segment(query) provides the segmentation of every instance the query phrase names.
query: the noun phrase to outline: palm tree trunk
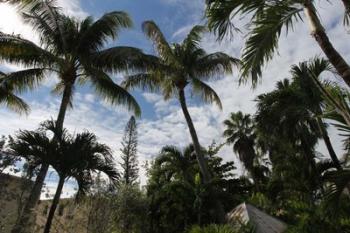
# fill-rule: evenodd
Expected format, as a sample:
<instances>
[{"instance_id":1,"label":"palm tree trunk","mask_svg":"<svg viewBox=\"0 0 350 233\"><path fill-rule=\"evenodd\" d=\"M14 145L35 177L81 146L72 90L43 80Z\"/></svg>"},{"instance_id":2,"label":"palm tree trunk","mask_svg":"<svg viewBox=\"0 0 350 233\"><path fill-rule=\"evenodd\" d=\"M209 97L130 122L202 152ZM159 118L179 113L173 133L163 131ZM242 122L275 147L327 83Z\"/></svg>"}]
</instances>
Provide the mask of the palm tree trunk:
<instances>
[{"instance_id":1,"label":"palm tree trunk","mask_svg":"<svg viewBox=\"0 0 350 233\"><path fill-rule=\"evenodd\" d=\"M317 118L317 123L319 128L322 135L322 137L325 143L330 156L334 164L337 169L338 170L342 170L342 168L339 160L337 156L331 143L330 139L326 130L324 124L320 118Z\"/></svg>"},{"instance_id":2,"label":"palm tree trunk","mask_svg":"<svg viewBox=\"0 0 350 233\"><path fill-rule=\"evenodd\" d=\"M43 184L49 167L49 165L45 164L44 163L41 167L39 172L36 178L34 185L31 190L31 192L27 200L21 215L17 217L19 217L16 224L12 230L11 233L32 233L35 222L36 215L35 214L35 207L40 197Z\"/></svg>"},{"instance_id":3,"label":"palm tree trunk","mask_svg":"<svg viewBox=\"0 0 350 233\"><path fill-rule=\"evenodd\" d=\"M348 63L344 59L333 46L328 37L317 15L315 7L311 0L307 0L304 5L304 11L308 21L311 33L330 62L334 67L337 71L340 76L341 76L348 86L350 86L350 67Z\"/></svg>"},{"instance_id":4,"label":"palm tree trunk","mask_svg":"<svg viewBox=\"0 0 350 233\"><path fill-rule=\"evenodd\" d=\"M196 155L197 160L203 177L203 181L206 185L207 184L211 181L211 176L208 169L207 164L203 155L198 138L193 122L187 108L186 100L184 90L180 88L179 93L179 99L183 113L185 117L192 139L193 144Z\"/></svg>"},{"instance_id":5,"label":"palm tree trunk","mask_svg":"<svg viewBox=\"0 0 350 233\"><path fill-rule=\"evenodd\" d=\"M36 215L34 211L36 205L40 198L41 192L44 182L49 166L48 164L43 164L37 176L33 187L31 190L30 195L26 201L26 203L21 215L19 217L18 224L15 225L11 232L12 233L32 233L32 228L35 222ZM65 88L62 99L59 112L57 119L57 126L59 131L62 131L63 127L63 123L65 118L65 114L71 97L72 91L72 85L70 85Z\"/></svg>"},{"instance_id":6,"label":"palm tree trunk","mask_svg":"<svg viewBox=\"0 0 350 233\"><path fill-rule=\"evenodd\" d=\"M56 208L57 208L60 198L64 184L65 179L64 177L60 177L57 189L53 200L52 203L47 219L46 224L44 229L44 233L49 233L52 223Z\"/></svg>"},{"instance_id":7,"label":"palm tree trunk","mask_svg":"<svg viewBox=\"0 0 350 233\"><path fill-rule=\"evenodd\" d=\"M193 122L187 108L185 93L183 89L179 89L179 99L182 110L184 115L191 135L194 148L196 154L196 158L198 162L201 173L203 177L203 182L204 184L208 184L211 180L211 175L208 168L207 163L204 158L198 138ZM219 200L215 200L217 209L217 215L216 215L218 223L223 223L225 219L225 214L224 209L222 204Z\"/></svg>"}]
</instances>

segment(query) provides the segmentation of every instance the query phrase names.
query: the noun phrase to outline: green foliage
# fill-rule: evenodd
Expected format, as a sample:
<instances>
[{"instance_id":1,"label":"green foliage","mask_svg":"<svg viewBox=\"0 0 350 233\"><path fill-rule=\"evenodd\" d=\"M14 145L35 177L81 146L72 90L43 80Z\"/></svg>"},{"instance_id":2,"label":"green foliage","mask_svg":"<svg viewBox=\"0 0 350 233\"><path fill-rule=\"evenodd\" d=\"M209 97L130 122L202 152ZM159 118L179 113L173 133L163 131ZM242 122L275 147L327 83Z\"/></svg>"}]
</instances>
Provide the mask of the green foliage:
<instances>
[{"instance_id":1,"label":"green foliage","mask_svg":"<svg viewBox=\"0 0 350 233\"><path fill-rule=\"evenodd\" d=\"M136 121L134 117L131 117L126 126L123 138L122 145L123 148L121 150L122 154L121 159L122 159L122 163L120 164L123 170L122 178L122 182L127 185L134 185L137 180L139 177L138 171L139 172L138 166L137 155L137 126Z\"/></svg>"},{"instance_id":2,"label":"green foliage","mask_svg":"<svg viewBox=\"0 0 350 233\"><path fill-rule=\"evenodd\" d=\"M123 185L119 187L112 200L113 212L114 227L112 232L119 233L141 233L146 231L147 225L147 212L148 202L144 193L136 186Z\"/></svg>"},{"instance_id":3,"label":"green foliage","mask_svg":"<svg viewBox=\"0 0 350 233\"><path fill-rule=\"evenodd\" d=\"M245 180L235 179L233 173L235 168L232 162L223 162L222 158L215 155L221 146L212 145L206 154L209 168L214 175L211 183L207 184L203 184L198 165L194 155L192 146L187 147L182 151L175 147L169 146L164 147L159 156L155 161L150 170L150 175L147 187L147 193L150 203L150 232L182 232L190 226L194 224L207 224L215 222L218 211L219 211L216 200L220 200L226 212L230 210L236 205L240 203L249 189L249 184Z\"/></svg>"},{"instance_id":4,"label":"green foliage","mask_svg":"<svg viewBox=\"0 0 350 233\"><path fill-rule=\"evenodd\" d=\"M104 14L101 18L95 21L91 16L81 20L64 15L61 9L55 5L55 1L26 1L20 11L25 23L33 27L40 40L40 46L19 36L10 34L0 33L0 61L21 65L29 69L9 74L5 83L16 91L22 91L33 89L42 84L44 80L44 74L56 73L60 82L52 89L57 93L62 94L64 90L71 89L77 84L81 85L90 82L99 96L113 105L123 105L139 116L141 111L136 101L127 91L114 82L106 72L113 72L145 68L147 57L137 48L118 46L105 49L106 43L117 38L121 29L132 27L131 18L124 12L115 11ZM16 109L28 110L25 105L13 96L7 95L7 102ZM72 99L73 93L67 98ZM6 100L1 97L1 101Z\"/></svg>"},{"instance_id":5,"label":"green foliage","mask_svg":"<svg viewBox=\"0 0 350 233\"><path fill-rule=\"evenodd\" d=\"M224 53L219 52L210 54L207 54L200 46L202 35L205 30L204 26L194 26L182 43L175 43L171 44L167 42L161 31L153 21L147 21L143 23L143 29L147 37L151 39L157 51L158 55L156 63L149 67L148 72L135 75L127 76L124 85L127 89L140 88L144 90L161 92L166 100L173 97L178 97L178 91L183 89L190 84L192 87L191 91L202 100L209 103L216 103L221 109L221 103L217 94L205 81L215 78L221 78L226 73L232 73L232 66L239 64L239 60L231 57Z\"/></svg>"},{"instance_id":6,"label":"green foliage","mask_svg":"<svg viewBox=\"0 0 350 233\"><path fill-rule=\"evenodd\" d=\"M238 228L234 226L230 225L218 225L212 224L207 226L200 228L202 227L196 226L192 227L190 231L187 232L189 233L254 233L254 231L252 227L247 226L243 226Z\"/></svg>"},{"instance_id":7,"label":"green foliage","mask_svg":"<svg viewBox=\"0 0 350 233\"><path fill-rule=\"evenodd\" d=\"M12 154L18 157L21 157L27 160L31 167L36 167L44 163L51 165L56 171L61 179L73 178L77 181L79 188L79 194L82 194L89 190L91 186L93 174L99 171L105 173L112 181L116 181L119 177L119 173L115 169L110 148L107 145L98 143L97 138L94 134L86 131L75 135L70 135L65 129L60 133L57 129L56 124L52 121L47 121L42 123L40 128L35 131L21 130L9 144L10 149Z\"/></svg>"}]
</instances>

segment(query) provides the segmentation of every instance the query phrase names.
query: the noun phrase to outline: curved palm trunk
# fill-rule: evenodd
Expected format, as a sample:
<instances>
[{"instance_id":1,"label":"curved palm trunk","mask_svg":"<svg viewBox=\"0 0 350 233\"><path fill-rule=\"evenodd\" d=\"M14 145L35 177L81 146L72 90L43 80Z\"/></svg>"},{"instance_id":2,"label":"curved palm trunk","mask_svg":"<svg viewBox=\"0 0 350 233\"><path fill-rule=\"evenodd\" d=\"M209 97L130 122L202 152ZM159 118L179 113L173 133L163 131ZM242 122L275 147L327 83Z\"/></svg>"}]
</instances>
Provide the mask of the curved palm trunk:
<instances>
[{"instance_id":1,"label":"curved palm trunk","mask_svg":"<svg viewBox=\"0 0 350 233\"><path fill-rule=\"evenodd\" d=\"M337 169L338 170L342 170L342 168L339 160L336 154L332 145L326 129L325 128L324 124L320 118L317 118L317 120L318 126L322 135L322 137L325 143L330 156L334 164Z\"/></svg>"},{"instance_id":2,"label":"curved palm trunk","mask_svg":"<svg viewBox=\"0 0 350 233\"><path fill-rule=\"evenodd\" d=\"M189 129L197 159L203 178L203 182L206 184L210 182L211 178L211 176L208 169L207 164L203 155L195 128L193 124L193 122L187 108L186 100L184 90L180 88L179 93L179 99L181 107L187 123Z\"/></svg>"},{"instance_id":3,"label":"curved palm trunk","mask_svg":"<svg viewBox=\"0 0 350 233\"><path fill-rule=\"evenodd\" d=\"M194 148L196 154L196 158L198 162L201 173L203 177L203 183L208 185L211 180L211 175L201 149L197 134L192 120L187 108L185 93L183 89L179 89L179 99L181 107L187 123L191 136ZM219 223L223 223L225 219L225 212L222 204L219 200L215 200L216 204L217 214L217 220Z\"/></svg>"},{"instance_id":4,"label":"curved palm trunk","mask_svg":"<svg viewBox=\"0 0 350 233\"><path fill-rule=\"evenodd\" d=\"M318 17L314 6L311 0L308 0L304 5L304 11L308 21L311 33L330 62L341 76L348 86L350 86L350 67L348 63L344 59L333 46L328 37ZM343 0L344 3L348 1Z\"/></svg>"},{"instance_id":5,"label":"curved palm trunk","mask_svg":"<svg viewBox=\"0 0 350 233\"><path fill-rule=\"evenodd\" d=\"M53 200L50 209L47 219L46 224L44 229L44 233L49 233L51 228L52 223L54 216L56 210L60 199L60 195L61 195L64 184L65 179L64 177L60 177L57 189Z\"/></svg>"},{"instance_id":6,"label":"curved palm trunk","mask_svg":"<svg viewBox=\"0 0 350 233\"><path fill-rule=\"evenodd\" d=\"M11 233L31 233L33 228L36 216L35 211L35 207L40 198L41 192L44 182L49 166L48 164L43 164L37 176L33 187L31 190L30 195L26 201L26 203L24 207L21 215L17 223L12 230ZM59 112L57 119L57 126L60 132L63 128L63 123L65 118L65 114L69 103L72 92L72 85L70 85L65 88L62 99Z\"/></svg>"}]
</instances>

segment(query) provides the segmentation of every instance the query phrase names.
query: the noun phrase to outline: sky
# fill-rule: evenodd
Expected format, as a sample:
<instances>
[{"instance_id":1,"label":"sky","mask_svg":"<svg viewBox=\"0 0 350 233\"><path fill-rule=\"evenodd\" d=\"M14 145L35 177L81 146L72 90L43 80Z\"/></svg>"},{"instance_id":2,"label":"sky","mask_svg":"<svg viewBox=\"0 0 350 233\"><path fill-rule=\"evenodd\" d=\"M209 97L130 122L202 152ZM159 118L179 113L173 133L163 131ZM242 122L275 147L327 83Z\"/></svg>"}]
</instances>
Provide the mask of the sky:
<instances>
[{"instance_id":1,"label":"sky","mask_svg":"<svg viewBox=\"0 0 350 233\"><path fill-rule=\"evenodd\" d=\"M272 90L278 80L290 77L289 72L290 66L309 59L315 56L322 56L322 52L310 34L307 26L304 22L300 22L295 25L294 30L287 35L283 32L279 45L279 51L264 69L262 80L256 89L252 89L249 82L245 85L238 85L238 72L209 83L219 95L223 104L222 112L214 105L203 104L187 93L189 109L199 136L200 143L207 148L214 140L218 143L223 143L222 133L224 129L222 122L233 112L240 111L253 114L255 110L254 98L258 95ZM195 24L205 24L204 11L204 0L71 0L58 0L58 4L66 14L81 19L89 15L97 19L107 12L112 11L127 11L134 21L134 29L121 31L118 40L107 46L126 45L140 48L146 53L154 54L154 48L142 33L141 25L144 20L155 20L169 42L180 42ZM165 102L159 94L134 91L133 94L141 106L142 110L142 116L138 121L138 129L139 139L138 154L141 166L145 161L155 158L162 147L166 145L186 146L191 141L187 126L179 105L175 99ZM118 106L111 106L99 99L89 87L79 87L75 91L73 109L69 110L66 117L65 126L72 132L80 132L85 129L94 132L101 142L108 144L113 150L117 161L120 156L121 139L126 124L131 115L125 108ZM21 128L31 130L37 128L39 123L47 119L56 118L60 101L60 96L52 95L50 91L56 80L53 76L49 76L43 86L39 89L21 96L31 105L31 113L27 116L20 116L0 105L0 135L12 135ZM336 0L331 3L327 1L319 1L317 6L323 24L334 46L339 50L346 60L350 62L349 30L342 25L343 7L340 0ZM242 33L238 33L232 38L218 42L213 34L205 33L201 45L209 52L225 52L234 57L240 58L244 44L246 27L243 20L235 22L242 29ZM24 23L14 9L9 5L0 3L0 31L7 33L19 34L38 43L38 38L32 28ZM229 146L225 146L219 153L226 161L234 160L239 172L243 172L239 162ZM338 154L343 153L341 138L337 136L338 132L331 127L330 133L331 139ZM46 181L48 190L52 193L56 185L57 177L54 171L50 171ZM70 181L64 188L63 196L70 196L75 190L74 182ZM21 68L10 64L1 64L0 70L11 71ZM325 146L321 140L317 149L327 157ZM145 183L144 172L141 168L141 183ZM119 83L122 79L120 75L115 75L114 80Z\"/></svg>"}]
</instances>

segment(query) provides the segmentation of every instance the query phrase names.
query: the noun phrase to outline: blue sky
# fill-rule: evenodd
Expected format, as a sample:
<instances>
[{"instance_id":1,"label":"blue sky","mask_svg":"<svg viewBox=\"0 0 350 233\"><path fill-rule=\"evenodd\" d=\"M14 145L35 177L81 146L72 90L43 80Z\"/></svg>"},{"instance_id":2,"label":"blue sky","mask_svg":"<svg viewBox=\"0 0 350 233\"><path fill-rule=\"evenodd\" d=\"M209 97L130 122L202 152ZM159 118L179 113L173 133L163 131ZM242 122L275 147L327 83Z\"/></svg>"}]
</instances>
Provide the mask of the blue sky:
<instances>
[{"instance_id":1,"label":"blue sky","mask_svg":"<svg viewBox=\"0 0 350 233\"><path fill-rule=\"evenodd\" d=\"M291 65L311 58L317 55L322 55L321 51L308 31L307 25L300 22L288 36L282 35L279 45L279 52L264 70L263 78L257 89L253 90L250 85L238 86L238 72L209 84L218 92L224 108L221 112L217 107L200 103L189 95L189 109L200 137L200 141L203 146L209 146L213 141L222 142L223 120L231 113L239 110L249 113L253 113L255 109L254 99L259 94L272 90L278 80L289 77L289 69ZM141 23L145 20L154 20L159 26L169 41L174 42L181 41L194 24L204 23L203 16L204 0L58 0L59 4L68 15L81 18L91 14L96 18L109 11L120 10L128 12L133 19L135 27L131 30L122 31L117 42L109 45L124 45L137 47L143 49L147 53L154 53L152 45L145 37L141 30ZM139 125L139 153L140 163L155 157L162 146L170 144L182 147L190 142L190 138L185 121L176 100L165 102L158 94L137 92L132 92L142 107L143 115L138 121ZM103 102L87 87L76 89L74 100L74 108L68 111L65 126L74 133L86 129L95 132L100 140L113 148L117 160L119 156L120 142L125 125L131 115L121 107L113 107ZM0 105L0 135L12 134L19 129L35 129L41 121L56 117L59 105L60 97L50 94L50 89L56 81L51 75L44 86L35 92L24 94L23 98L31 105L32 110L29 116L19 116ZM321 0L318 7L322 20L332 41L337 49L350 61L349 35L342 24L342 17L343 9L340 0L331 4ZM37 41L36 36L32 29L24 24L12 8L5 4L0 4L0 30L9 33L21 34L26 38ZM205 34L201 45L210 52L222 51L239 58L244 42L244 28L242 22L237 22L243 30L243 34L237 34L232 40L228 40L218 43L213 35ZM226 160L235 160L237 167L241 167L230 147L224 147L219 154ZM338 132L332 129L331 138L339 154L342 154L341 141L337 136ZM50 190L54 189L56 177L53 172L47 181ZM0 68L4 70L15 70L20 68L9 64L3 64ZM327 156L325 146L320 141L318 150ZM73 185L67 185L64 193L73 193ZM121 81L121 75L113 77L117 83ZM144 183L144 171L140 171Z\"/></svg>"}]
</instances>

